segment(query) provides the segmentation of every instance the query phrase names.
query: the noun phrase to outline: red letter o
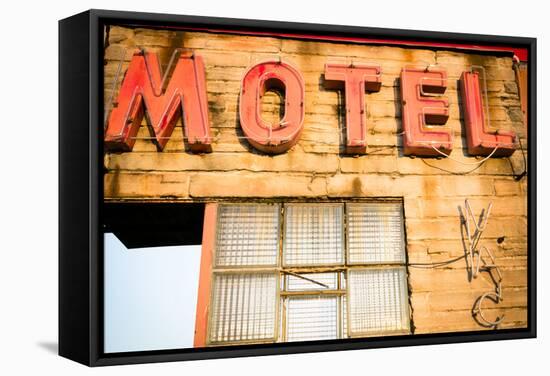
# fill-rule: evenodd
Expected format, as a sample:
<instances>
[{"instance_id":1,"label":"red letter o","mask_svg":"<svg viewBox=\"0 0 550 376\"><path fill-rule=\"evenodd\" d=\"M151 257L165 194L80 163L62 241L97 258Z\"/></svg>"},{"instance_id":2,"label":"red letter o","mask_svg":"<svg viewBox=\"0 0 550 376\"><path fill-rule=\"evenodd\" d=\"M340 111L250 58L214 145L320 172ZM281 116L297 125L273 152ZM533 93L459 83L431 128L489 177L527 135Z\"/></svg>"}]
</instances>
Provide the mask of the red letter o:
<instances>
[{"instance_id":1,"label":"red letter o","mask_svg":"<svg viewBox=\"0 0 550 376\"><path fill-rule=\"evenodd\" d=\"M297 143L303 127L304 113L304 82L300 72L285 62L273 60L260 63L250 67L243 77L240 100L240 123L244 133L250 143L257 149L267 153L274 154L282 153L288 150ZM271 124L264 121L261 116L260 110L261 98L265 92L271 89L285 89L285 97L284 118L277 124Z\"/></svg>"}]
</instances>

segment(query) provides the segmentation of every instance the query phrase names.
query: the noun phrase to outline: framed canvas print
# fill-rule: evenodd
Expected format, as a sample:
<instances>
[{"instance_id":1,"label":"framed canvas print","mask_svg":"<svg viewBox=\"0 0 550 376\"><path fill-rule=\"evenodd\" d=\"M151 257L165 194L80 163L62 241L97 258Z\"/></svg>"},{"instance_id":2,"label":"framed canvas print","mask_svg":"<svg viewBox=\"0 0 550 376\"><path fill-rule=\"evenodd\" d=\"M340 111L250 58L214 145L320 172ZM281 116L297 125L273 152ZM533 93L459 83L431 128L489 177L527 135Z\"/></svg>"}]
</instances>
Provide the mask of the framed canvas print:
<instances>
[{"instance_id":1,"label":"framed canvas print","mask_svg":"<svg viewBox=\"0 0 550 376\"><path fill-rule=\"evenodd\" d=\"M430 32L91 10L59 22L60 123L59 354L89 366L522 338L536 336L535 259L536 40L531 38Z\"/></svg>"}]
</instances>

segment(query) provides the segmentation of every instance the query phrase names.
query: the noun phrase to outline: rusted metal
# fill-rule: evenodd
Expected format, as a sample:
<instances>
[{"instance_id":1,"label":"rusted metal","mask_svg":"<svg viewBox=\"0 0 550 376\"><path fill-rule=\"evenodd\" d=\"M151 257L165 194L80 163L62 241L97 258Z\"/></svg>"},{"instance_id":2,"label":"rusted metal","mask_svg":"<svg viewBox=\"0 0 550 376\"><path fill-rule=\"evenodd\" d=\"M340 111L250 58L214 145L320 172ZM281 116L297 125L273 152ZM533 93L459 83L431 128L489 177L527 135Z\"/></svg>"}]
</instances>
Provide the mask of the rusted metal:
<instances>
[{"instance_id":1,"label":"rusted metal","mask_svg":"<svg viewBox=\"0 0 550 376\"><path fill-rule=\"evenodd\" d=\"M109 113L105 131L105 145L107 150L131 151L137 139L149 139L136 136L146 111L149 115L152 138L161 150L170 139L176 123L182 113L184 120L184 137L191 151L210 152L212 140L210 135L204 66L201 56L175 49L171 57L168 69L162 74L157 55L142 50L134 53L119 92L116 107ZM239 111L239 120L244 133L244 138L260 151L271 154L283 153L297 143L302 131L305 112L305 84L300 72L279 58L258 63L247 70L242 81ZM453 144L453 135L449 128L443 127L449 116L448 100L441 97L447 86L447 73L435 64L427 64L422 67L404 67L401 73L403 148L405 155L449 157ZM346 152L355 154L367 151L365 91L379 91L381 86L381 68L377 64L353 63L326 63L325 68L325 87L335 89L344 88L346 108ZM478 72L473 69L469 72L464 72L461 78L469 154L480 156L510 156L518 146L515 133L510 130L491 131L486 87L484 110ZM262 119L260 107L262 97L268 90L285 91L284 116L276 125ZM109 112L111 99L105 107L106 117ZM119 63L116 78L120 72L122 59ZM174 65L172 79L167 79ZM484 73L483 66L477 69Z\"/></svg>"},{"instance_id":2,"label":"rusted metal","mask_svg":"<svg viewBox=\"0 0 550 376\"><path fill-rule=\"evenodd\" d=\"M489 298L498 304L502 299L502 274L491 251L485 246L478 247L479 242L489 220L493 204L490 202L487 208L482 210L478 217L475 216L468 199L466 199L464 210L464 225L466 229L467 241L468 267L470 272L471 278L475 278L479 275L480 271L487 271L495 285L495 290L484 293L475 301L472 310L472 315L482 326L495 328L504 320L504 315L500 316L493 320L490 320L485 316L482 305L485 299ZM490 263L484 258L484 254L490 258ZM497 279L493 274L494 270L497 274ZM481 263L483 263L483 270L481 270ZM473 222L473 229L471 224Z\"/></svg>"},{"instance_id":3,"label":"rusted metal","mask_svg":"<svg viewBox=\"0 0 550 376\"><path fill-rule=\"evenodd\" d=\"M352 154L361 154L366 152L367 144L366 138L367 130L365 100L365 91L376 92L380 90L381 84L381 69L379 65L364 64L358 63L345 64L339 63L327 63L325 66L325 77L324 86L330 89L343 89L345 93L346 119L346 152Z\"/></svg>"},{"instance_id":4,"label":"rusted metal","mask_svg":"<svg viewBox=\"0 0 550 376\"><path fill-rule=\"evenodd\" d=\"M205 68L201 57L193 54L180 54L172 76L168 84L162 77L157 54L140 51L134 53L117 98L117 106L111 111L105 133L105 145L108 150L132 151L138 131L146 111L159 149L163 149L174 129L177 119L183 114L185 135L190 149L197 152L211 152L210 128L208 118L208 105L206 95Z\"/></svg>"},{"instance_id":5,"label":"rusted metal","mask_svg":"<svg viewBox=\"0 0 550 376\"><path fill-rule=\"evenodd\" d=\"M257 149L266 153L273 154L283 153L296 144L302 131L305 112L305 85L301 73L296 69L286 62L279 60L268 60L254 65L247 70L242 80L239 110L241 127L249 142ZM284 116L277 124L271 124L262 119L261 112L261 99L265 92L270 90L284 91L285 95Z\"/></svg>"},{"instance_id":6,"label":"rusted metal","mask_svg":"<svg viewBox=\"0 0 550 376\"><path fill-rule=\"evenodd\" d=\"M402 121L404 139L403 146L405 155L428 156L437 156L438 152L434 148L447 153L452 150L453 139L451 130L437 125L443 125L447 122L449 115L448 100L439 96L445 92L447 85L447 73L443 70L428 66L424 68L414 67L404 67L401 73Z\"/></svg>"},{"instance_id":7,"label":"rusted metal","mask_svg":"<svg viewBox=\"0 0 550 376\"><path fill-rule=\"evenodd\" d=\"M479 72L472 70L463 73L460 80L463 99L464 113L468 151L469 154L479 156L486 156L490 155L499 156L510 156L518 148L515 131L510 130L490 130L490 116L488 108L488 102L486 94L486 77L483 78L485 99L483 99L480 81ZM480 69L484 76L484 69Z\"/></svg>"}]
</instances>

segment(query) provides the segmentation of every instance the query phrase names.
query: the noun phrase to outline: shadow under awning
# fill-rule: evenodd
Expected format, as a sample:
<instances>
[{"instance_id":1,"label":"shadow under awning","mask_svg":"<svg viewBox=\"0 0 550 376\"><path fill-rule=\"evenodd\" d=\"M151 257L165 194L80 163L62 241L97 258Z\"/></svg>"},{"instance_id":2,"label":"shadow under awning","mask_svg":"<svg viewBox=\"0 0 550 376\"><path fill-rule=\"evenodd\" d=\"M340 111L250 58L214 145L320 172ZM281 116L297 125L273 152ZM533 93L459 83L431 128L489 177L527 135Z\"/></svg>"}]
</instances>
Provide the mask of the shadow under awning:
<instances>
[{"instance_id":1,"label":"shadow under awning","mask_svg":"<svg viewBox=\"0 0 550 376\"><path fill-rule=\"evenodd\" d=\"M128 249L135 248L155 247L185 245L196 245L202 243L203 224L205 204L199 203L105 203L103 207L103 220L104 232L112 232Z\"/></svg>"}]
</instances>

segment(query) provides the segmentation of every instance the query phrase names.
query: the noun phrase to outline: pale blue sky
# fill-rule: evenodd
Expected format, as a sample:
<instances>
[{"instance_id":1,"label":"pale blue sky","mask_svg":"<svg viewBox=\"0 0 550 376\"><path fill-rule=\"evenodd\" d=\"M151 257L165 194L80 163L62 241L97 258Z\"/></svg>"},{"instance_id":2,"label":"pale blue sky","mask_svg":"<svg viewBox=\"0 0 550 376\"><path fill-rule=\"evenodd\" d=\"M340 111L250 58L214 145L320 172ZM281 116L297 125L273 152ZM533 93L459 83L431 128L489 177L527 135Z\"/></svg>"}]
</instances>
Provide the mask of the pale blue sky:
<instances>
[{"instance_id":1,"label":"pale blue sky","mask_svg":"<svg viewBox=\"0 0 550 376\"><path fill-rule=\"evenodd\" d=\"M105 236L104 279L104 349L106 353L117 352L140 351L185 348L193 347L193 342L200 261L201 245L127 249L114 234L108 232Z\"/></svg>"}]
</instances>

